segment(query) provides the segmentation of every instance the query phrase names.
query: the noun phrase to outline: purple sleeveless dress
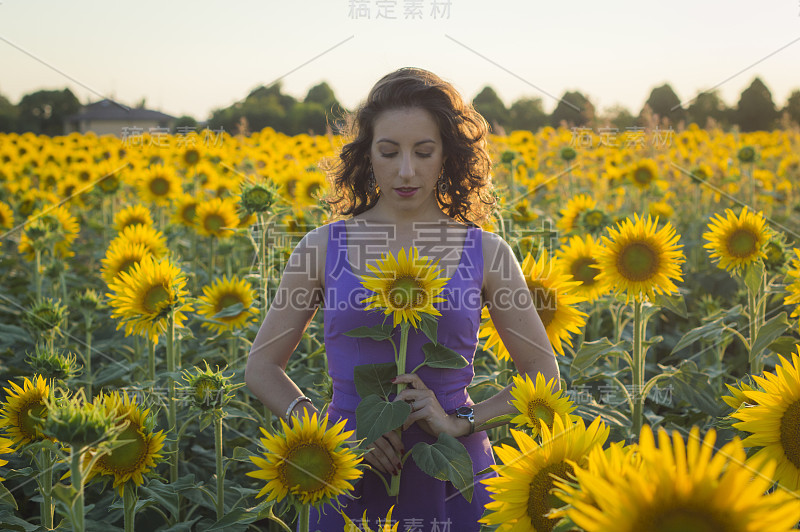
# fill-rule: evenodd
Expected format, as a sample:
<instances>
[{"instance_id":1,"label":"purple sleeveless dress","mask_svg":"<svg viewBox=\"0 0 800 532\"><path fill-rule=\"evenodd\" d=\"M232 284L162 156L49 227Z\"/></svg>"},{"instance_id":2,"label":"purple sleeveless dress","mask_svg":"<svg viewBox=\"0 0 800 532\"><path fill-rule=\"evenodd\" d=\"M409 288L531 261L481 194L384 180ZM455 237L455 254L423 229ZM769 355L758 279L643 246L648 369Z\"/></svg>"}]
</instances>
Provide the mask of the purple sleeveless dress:
<instances>
[{"instance_id":1,"label":"purple sleeveless dress","mask_svg":"<svg viewBox=\"0 0 800 532\"><path fill-rule=\"evenodd\" d=\"M373 326L384 322L384 312L375 310L365 311L361 301L373 293L363 287L348 264L345 221L331 223L326 259L324 317L324 336L329 372L333 382L333 396L327 410L331 423L346 419L345 430L356 430L355 410L360 401L353 380L353 367L364 364L394 362L394 355L390 342L348 337L343 334L359 326ZM480 528L478 521L491 498L480 480L497 476L494 470L475 477L472 501L468 502L449 481L440 481L423 473L409 456L402 468L399 495L395 498L387 495L385 486L376 475L383 475L389 485L392 477L371 469L355 482L353 494L341 495L338 499L347 515L360 526L365 508L370 527L374 530L379 517L382 521L393 504L392 522L399 522L398 532L478 532ZM460 369L420 368L416 373L434 393L446 412L451 415L460 406L473 404L466 390L475 375L472 362L477 347L481 308L481 289L483 277L483 259L480 227L469 227L458 267L441 294L447 301L434 304L442 314L438 319L438 341L463 355L470 365ZM473 475L495 463L487 433L481 431L460 439L473 459ZM310 530L324 532L343 532L344 520L334 508L327 506L320 512L311 507ZM423 333L412 328L409 334L406 369L410 371L425 359L421 346L429 341ZM401 439L407 452L418 442L436 443L436 438L426 433L415 423L402 433ZM395 343L399 346L400 326L395 328Z\"/></svg>"}]
</instances>

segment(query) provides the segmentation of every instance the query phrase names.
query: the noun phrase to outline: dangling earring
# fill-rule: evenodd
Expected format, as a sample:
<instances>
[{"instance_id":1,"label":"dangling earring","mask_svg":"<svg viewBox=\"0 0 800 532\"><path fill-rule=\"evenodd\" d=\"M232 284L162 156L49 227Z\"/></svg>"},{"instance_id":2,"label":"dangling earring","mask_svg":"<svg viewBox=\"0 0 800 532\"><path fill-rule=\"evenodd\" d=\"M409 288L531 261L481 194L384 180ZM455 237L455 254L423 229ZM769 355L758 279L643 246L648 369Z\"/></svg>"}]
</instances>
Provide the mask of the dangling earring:
<instances>
[{"instance_id":1,"label":"dangling earring","mask_svg":"<svg viewBox=\"0 0 800 532\"><path fill-rule=\"evenodd\" d=\"M440 193L444 194L448 191L449 185L444 175L444 172L442 172L439 177L437 181L437 185Z\"/></svg>"}]
</instances>

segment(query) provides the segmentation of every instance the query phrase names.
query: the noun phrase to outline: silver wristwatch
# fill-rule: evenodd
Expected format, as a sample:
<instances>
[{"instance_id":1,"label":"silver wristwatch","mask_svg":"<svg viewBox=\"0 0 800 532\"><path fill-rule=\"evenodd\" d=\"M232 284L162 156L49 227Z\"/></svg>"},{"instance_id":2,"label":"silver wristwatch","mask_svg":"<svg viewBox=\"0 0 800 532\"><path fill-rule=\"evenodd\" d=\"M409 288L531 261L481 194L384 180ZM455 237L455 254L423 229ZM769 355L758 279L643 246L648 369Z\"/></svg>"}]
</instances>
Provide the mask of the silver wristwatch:
<instances>
[{"instance_id":1,"label":"silver wristwatch","mask_svg":"<svg viewBox=\"0 0 800 532\"><path fill-rule=\"evenodd\" d=\"M475 429L474 414L474 410L472 406L460 406L456 411L456 417L458 418L467 419L470 423L470 429L468 434L473 434Z\"/></svg>"}]
</instances>

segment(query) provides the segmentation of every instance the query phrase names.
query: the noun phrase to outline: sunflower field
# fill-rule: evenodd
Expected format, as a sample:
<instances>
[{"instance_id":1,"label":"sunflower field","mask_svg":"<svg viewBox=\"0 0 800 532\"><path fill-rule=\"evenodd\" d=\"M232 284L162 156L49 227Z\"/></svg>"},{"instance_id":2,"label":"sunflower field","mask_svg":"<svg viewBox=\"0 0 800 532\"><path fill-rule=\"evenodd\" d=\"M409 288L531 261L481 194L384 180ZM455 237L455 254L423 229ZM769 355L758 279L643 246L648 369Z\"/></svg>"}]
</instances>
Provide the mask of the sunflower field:
<instances>
[{"instance_id":1,"label":"sunflower field","mask_svg":"<svg viewBox=\"0 0 800 532\"><path fill-rule=\"evenodd\" d=\"M0 133L0 520L2 530L308 530L307 505L325 505L352 486L366 468L357 448L344 444L352 435L323 416L303 417L290 427L267 409L244 387L244 369L250 349L293 248L307 231L329 221L332 213L322 197L328 186L320 161L335 157L344 140L337 136L286 136L268 128L248 136L204 132L124 138L74 134L56 137ZM469 394L477 404L511 384L516 412L488 432L495 454L497 477L484 481L493 498L482 517L483 531L783 531L800 523L800 131L740 133L689 127L654 141L630 131L613 140L591 130L545 129L489 138L498 209L483 229L501 234L515 252L559 364L561 384L519 376L485 308ZM316 313L285 371L320 410L333 396L323 342L322 313ZM390 513L347 522L346 530L397 530ZM328 459L306 451L316 445Z\"/></svg>"}]
</instances>

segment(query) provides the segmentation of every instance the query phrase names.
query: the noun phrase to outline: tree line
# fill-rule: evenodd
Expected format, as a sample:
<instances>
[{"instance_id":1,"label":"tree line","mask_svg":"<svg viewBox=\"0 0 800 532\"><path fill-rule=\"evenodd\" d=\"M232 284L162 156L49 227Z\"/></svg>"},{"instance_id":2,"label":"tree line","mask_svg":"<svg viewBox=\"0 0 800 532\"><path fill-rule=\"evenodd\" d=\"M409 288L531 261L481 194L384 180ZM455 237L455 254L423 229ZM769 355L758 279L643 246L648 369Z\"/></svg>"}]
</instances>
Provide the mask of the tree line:
<instances>
[{"instance_id":1,"label":"tree line","mask_svg":"<svg viewBox=\"0 0 800 532\"><path fill-rule=\"evenodd\" d=\"M770 90L757 76L741 94L736 105L728 107L716 90L701 93L690 100L682 101L668 83L654 88L642 109L635 115L624 106L615 106L599 114L588 97L578 91L566 91L551 114L545 113L540 97L522 97L506 107L493 88L487 85L472 100L473 107L487 119L495 133L523 130L536 131L545 126L588 127L610 127L622 130L632 127L644 127L655 114L661 124L677 127L695 123L702 128L720 127L726 131L736 126L741 131L769 130L800 125L800 90L793 90L782 110L775 105ZM241 100L227 107L214 110L203 125L213 129L223 128L229 132L259 131L267 126L291 136L302 133L323 134L330 129L334 131L348 109L341 105L329 85L325 81L312 87L302 101L284 92L278 82L267 87L259 86ZM69 89L43 90L24 95L16 106L0 93L0 132L32 132L36 134L59 135L64 134L64 118L80 111L81 103ZM192 116L183 116L176 120L175 127L194 127L199 124ZM143 99L138 107L145 107Z\"/></svg>"}]
</instances>

